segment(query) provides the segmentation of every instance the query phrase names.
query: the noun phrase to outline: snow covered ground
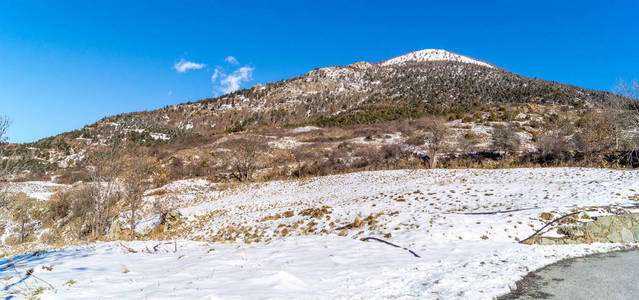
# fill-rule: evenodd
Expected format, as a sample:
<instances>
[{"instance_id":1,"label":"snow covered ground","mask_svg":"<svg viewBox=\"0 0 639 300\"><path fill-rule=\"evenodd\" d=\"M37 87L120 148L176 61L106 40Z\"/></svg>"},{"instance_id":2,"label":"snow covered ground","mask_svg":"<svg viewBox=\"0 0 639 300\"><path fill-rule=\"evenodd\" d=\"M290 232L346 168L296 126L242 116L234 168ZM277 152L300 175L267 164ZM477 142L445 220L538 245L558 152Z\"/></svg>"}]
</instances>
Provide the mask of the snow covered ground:
<instances>
[{"instance_id":1,"label":"snow covered ground","mask_svg":"<svg viewBox=\"0 0 639 300\"><path fill-rule=\"evenodd\" d=\"M297 181L284 181L254 184L220 192L202 193L204 181L181 181L170 186L169 190L190 196L171 198L187 218L179 233L182 238L175 243L151 241L95 243L14 258L22 270L33 268L33 275L17 274L8 259L0 261L0 278L3 282L5 294L18 292L43 287L39 295L44 299L128 298L293 299L374 299L378 298L487 299L509 292L514 283L530 271L565 258L627 247L618 244L567 245L559 246L520 245L516 240L525 238L545 223L540 217L542 212L550 212L558 216L578 208L602 205L634 203L639 190L639 172L601 169L554 168L549 169L379 171L330 176ZM397 248L380 242L359 240L370 236L380 238L401 246ZM471 214L491 211L509 211L495 214ZM189 193L189 186L198 187L199 193ZM410 249L421 257L416 257L400 247ZM52 288L35 277L51 282ZM196 202L191 197L203 197Z\"/></svg>"},{"instance_id":2,"label":"snow covered ground","mask_svg":"<svg viewBox=\"0 0 639 300\"><path fill-rule=\"evenodd\" d=\"M44 201L49 199L52 195L61 190L65 189L69 187L68 185L58 184L50 182L34 181L29 182L7 183L5 187L7 192L12 194L21 193L25 193L29 197L39 200Z\"/></svg>"},{"instance_id":3,"label":"snow covered ground","mask_svg":"<svg viewBox=\"0 0 639 300\"><path fill-rule=\"evenodd\" d=\"M383 66L400 65L409 62L441 61L451 61L465 63L475 64L486 67L490 68L494 68L493 66L487 63L441 49L425 49L409 53L384 61L380 64Z\"/></svg>"}]
</instances>

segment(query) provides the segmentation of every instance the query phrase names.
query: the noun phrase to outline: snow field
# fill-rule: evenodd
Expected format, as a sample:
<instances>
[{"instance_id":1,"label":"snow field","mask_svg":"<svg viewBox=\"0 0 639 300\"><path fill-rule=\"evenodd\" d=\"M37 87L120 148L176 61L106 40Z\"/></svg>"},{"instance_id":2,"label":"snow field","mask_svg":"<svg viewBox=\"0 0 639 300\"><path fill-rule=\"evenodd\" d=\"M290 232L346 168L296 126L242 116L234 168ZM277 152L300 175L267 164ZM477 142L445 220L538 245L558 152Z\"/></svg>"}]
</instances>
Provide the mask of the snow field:
<instances>
[{"instance_id":1,"label":"snow field","mask_svg":"<svg viewBox=\"0 0 639 300\"><path fill-rule=\"evenodd\" d=\"M22 269L34 268L35 274L51 283L56 289L44 289L40 295L44 299L81 299L102 297L166 299L185 298L229 299L378 299L382 298L469 299L489 299L508 292L515 282L529 272L564 258L628 248L629 245L607 244L547 246L518 244L516 240L525 238L546 223L539 217L543 211L558 216L583 207L634 203L639 190L639 172L601 169L553 168L549 169L462 170L413 170L365 172L298 180L258 183L222 191L203 180L189 180L176 182L165 188L186 219L177 232L177 252L172 241L150 241L97 243L41 253L37 256L21 259ZM4 259L0 264L0 278L4 278L5 293L19 292L23 285L15 284L19 278ZM364 242L359 239L370 235L412 250L421 257L415 257L405 250L374 241ZM28 277L25 281L34 287L47 285ZM139 224L145 224L158 216L149 215ZM146 201L154 201L163 195L149 195ZM466 214L505 211L493 214ZM607 214L603 208L598 214Z\"/></svg>"}]
</instances>

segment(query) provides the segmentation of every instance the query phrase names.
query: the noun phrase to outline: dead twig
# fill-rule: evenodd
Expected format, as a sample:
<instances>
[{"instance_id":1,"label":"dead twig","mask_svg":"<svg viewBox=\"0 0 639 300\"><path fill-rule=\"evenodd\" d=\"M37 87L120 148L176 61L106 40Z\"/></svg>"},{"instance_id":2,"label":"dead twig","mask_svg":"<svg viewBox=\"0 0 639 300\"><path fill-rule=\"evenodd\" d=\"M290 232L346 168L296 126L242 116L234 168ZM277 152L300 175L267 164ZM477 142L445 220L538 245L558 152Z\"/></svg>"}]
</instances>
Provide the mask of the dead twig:
<instances>
[{"instance_id":1,"label":"dead twig","mask_svg":"<svg viewBox=\"0 0 639 300\"><path fill-rule=\"evenodd\" d=\"M520 208L522 209L505 210L497 211L481 212L477 212L457 213L452 213L454 214L473 215L491 215L504 213L508 213L521 211L537 209L539 208Z\"/></svg>"},{"instance_id":2,"label":"dead twig","mask_svg":"<svg viewBox=\"0 0 639 300\"><path fill-rule=\"evenodd\" d=\"M18 277L23 277L23 280L29 277L32 277L46 284L53 290L55 290L55 288L52 284L45 280L39 277L34 274L34 269L29 269L25 271L25 273L24 278L18 269L17 264L11 257L7 258L11 261L11 265L16 273L20 276ZM32 290L30 286L28 285L26 281L22 281L23 284L24 284L28 291Z\"/></svg>"},{"instance_id":3,"label":"dead twig","mask_svg":"<svg viewBox=\"0 0 639 300\"><path fill-rule=\"evenodd\" d=\"M119 243L121 247L122 247L128 251L132 253L137 253L139 252L131 248L126 246L121 242Z\"/></svg>"},{"instance_id":4,"label":"dead twig","mask_svg":"<svg viewBox=\"0 0 639 300\"><path fill-rule=\"evenodd\" d=\"M340 231L346 229L350 229L354 227L354 224L352 223L346 225L341 227L335 228L336 231Z\"/></svg>"}]
</instances>

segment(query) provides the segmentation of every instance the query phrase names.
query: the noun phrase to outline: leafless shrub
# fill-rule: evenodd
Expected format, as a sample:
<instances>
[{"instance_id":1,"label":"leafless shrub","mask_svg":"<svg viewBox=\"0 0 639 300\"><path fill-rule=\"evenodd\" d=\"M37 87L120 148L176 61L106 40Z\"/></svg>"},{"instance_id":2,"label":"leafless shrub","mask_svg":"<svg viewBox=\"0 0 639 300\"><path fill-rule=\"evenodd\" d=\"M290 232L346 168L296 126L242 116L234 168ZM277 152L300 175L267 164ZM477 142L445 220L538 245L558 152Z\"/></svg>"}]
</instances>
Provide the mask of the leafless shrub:
<instances>
[{"instance_id":1,"label":"leafless shrub","mask_svg":"<svg viewBox=\"0 0 639 300\"><path fill-rule=\"evenodd\" d=\"M19 237L20 243L24 242L30 231L27 227L28 224L31 220L32 215L32 211L34 208L36 200L30 198L24 193L20 193L15 195L11 199L11 216L14 221L18 222L19 232Z\"/></svg>"},{"instance_id":2,"label":"leafless shrub","mask_svg":"<svg viewBox=\"0 0 639 300\"><path fill-rule=\"evenodd\" d=\"M416 122L412 120L401 120L397 122L396 123L397 131L401 132L403 135L407 135L412 133L415 129L415 126Z\"/></svg>"},{"instance_id":3,"label":"leafless shrub","mask_svg":"<svg viewBox=\"0 0 639 300\"><path fill-rule=\"evenodd\" d=\"M405 142L406 144L414 146L420 146L424 145L425 141L425 136L423 135L412 135L414 136L410 136Z\"/></svg>"},{"instance_id":4,"label":"leafless shrub","mask_svg":"<svg viewBox=\"0 0 639 300\"><path fill-rule=\"evenodd\" d=\"M318 163L322 160L322 156L321 152L301 147L299 147L292 150L292 154L295 160L295 166L291 172L291 175L295 177L302 177L307 175L312 174L309 170L309 166Z\"/></svg>"},{"instance_id":5,"label":"leafless shrub","mask_svg":"<svg viewBox=\"0 0 639 300\"><path fill-rule=\"evenodd\" d=\"M397 159L401 158L404 153L405 155L405 152L404 152L399 144L385 144L380 147L381 157L385 160Z\"/></svg>"},{"instance_id":6,"label":"leafless shrub","mask_svg":"<svg viewBox=\"0 0 639 300\"><path fill-rule=\"evenodd\" d=\"M457 146L461 151L465 153L473 151L477 146L480 142L479 137L475 136L467 135L457 140Z\"/></svg>"},{"instance_id":7,"label":"leafless shrub","mask_svg":"<svg viewBox=\"0 0 639 300\"><path fill-rule=\"evenodd\" d=\"M121 138L114 136L100 149L96 150L88 160L88 167L90 182L74 193L71 209L73 212L73 217L80 220L78 231L78 237L85 237L90 235L91 239L96 239L103 234L109 224L113 206L117 202L119 195L118 175L122 167L120 157L122 149Z\"/></svg>"},{"instance_id":8,"label":"leafless shrub","mask_svg":"<svg viewBox=\"0 0 639 300\"><path fill-rule=\"evenodd\" d=\"M0 143L4 143L7 142L8 139L6 135L11 123L10 119L8 117L4 116L0 116Z\"/></svg>"},{"instance_id":9,"label":"leafless shrub","mask_svg":"<svg viewBox=\"0 0 639 300\"><path fill-rule=\"evenodd\" d=\"M510 124L505 125L497 126L493 127L492 140L492 148L498 151L502 151L507 155L518 151L521 143L521 141L516 129Z\"/></svg>"},{"instance_id":10,"label":"leafless shrub","mask_svg":"<svg viewBox=\"0 0 639 300\"><path fill-rule=\"evenodd\" d=\"M378 151L376 146L367 145L363 147L358 148L353 154L353 156L358 158L353 165L354 168L363 168L367 166L374 166L378 165L383 161L383 157L379 154L382 154Z\"/></svg>"},{"instance_id":11,"label":"leafless shrub","mask_svg":"<svg viewBox=\"0 0 639 300\"><path fill-rule=\"evenodd\" d=\"M66 168L60 175L56 177L55 182L63 184L73 184L81 181L86 182L91 181L91 177L88 171L84 168Z\"/></svg>"},{"instance_id":12,"label":"leafless shrub","mask_svg":"<svg viewBox=\"0 0 639 300\"><path fill-rule=\"evenodd\" d=\"M259 164L260 156L268 147L262 139L258 137L250 138L243 138L235 139L226 143L225 146L231 149L230 160L231 173L234 178L241 182L250 181Z\"/></svg>"},{"instance_id":13,"label":"leafless shrub","mask_svg":"<svg viewBox=\"0 0 639 300\"><path fill-rule=\"evenodd\" d=\"M6 207L7 197L7 188L5 185L4 178L6 175L6 169L0 164L0 208ZM2 147L2 144L6 142L7 140L6 134L10 125L10 120L6 117L0 115L0 147Z\"/></svg>"},{"instance_id":14,"label":"leafless shrub","mask_svg":"<svg viewBox=\"0 0 639 300\"><path fill-rule=\"evenodd\" d=\"M68 191L60 191L51 196L51 198L47 202L47 207L48 217L49 221L54 222L61 219L65 218L69 215L72 201L72 192Z\"/></svg>"},{"instance_id":15,"label":"leafless shrub","mask_svg":"<svg viewBox=\"0 0 639 300\"><path fill-rule=\"evenodd\" d=\"M627 98L633 100L639 100L639 80L636 79L629 83L621 79L620 78L615 85L612 90L613 93Z\"/></svg>"},{"instance_id":16,"label":"leafless shrub","mask_svg":"<svg viewBox=\"0 0 639 300\"><path fill-rule=\"evenodd\" d=\"M152 205L152 209L153 213L159 215L162 223L163 223L168 213L175 209L175 204L178 200L174 194L169 194L164 197L158 198L154 201Z\"/></svg>"},{"instance_id":17,"label":"leafless shrub","mask_svg":"<svg viewBox=\"0 0 639 300\"><path fill-rule=\"evenodd\" d=\"M450 130L445 124L444 120L437 118L439 119L433 119L428 122L425 130L428 133L424 136L430 159L429 164L431 168L436 168L437 164L438 156L448 150L448 146L446 143L446 137L450 135Z\"/></svg>"},{"instance_id":18,"label":"leafless shrub","mask_svg":"<svg viewBox=\"0 0 639 300\"><path fill-rule=\"evenodd\" d=\"M123 158L124 163L123 168L126 171L122 175L127 203L130 210L129 220L131 240L135 238L135 232L134 230L138 212L142 203L144 192L152 186L152 178L155 168L156 163L154 159L144 156L138 151L133 150Z\"/></svg>"},{"instance_id":19,"label":"leafless shrub","mask_svg":"<svg viewBox=\"0 0 639 300\"><path fill-rule=\"evenodd\" d=\"M639 151L639 80L634 80L630 83L627 83L620 79L613 89L612 92L625 98L619 99L614 103L617 112L615 116L615 121L613 122L618 132L616 134L616 142L617 150L625 149L630 151L630 155L634 155L634 152Z\"/></svg>"},{"instance_id":20,"label":"leafless shrub","mask_svg":"<svg viewBox=\"0 0 639 300\"><path fill-rule=\"evenodd\" d=\"M96 202L93 198L96 193L94 185L85 185L72 193L72 199L70 209L71 214L70 217L75 220L77 238L83 238L93 231L95 227L94 223L92 221L96 219L93 216L96 210L95 208Z\"/></svg>"},{"instance_id":21,"label":"leafless shrub","mask_svg":"<svg viewBox=\"0 0 639 300\"><path fill-rule=\"evenodd\" d=\"M542 135L535 137L536 146L542 162L555 164L566 161L573 156L569 155L571 151L576 151L579 147L583 146L581 136L576 132L574 124L569 118L555 114L552 114L547 117L544 126L544 132Z\"/></svg>"}]
</instances>

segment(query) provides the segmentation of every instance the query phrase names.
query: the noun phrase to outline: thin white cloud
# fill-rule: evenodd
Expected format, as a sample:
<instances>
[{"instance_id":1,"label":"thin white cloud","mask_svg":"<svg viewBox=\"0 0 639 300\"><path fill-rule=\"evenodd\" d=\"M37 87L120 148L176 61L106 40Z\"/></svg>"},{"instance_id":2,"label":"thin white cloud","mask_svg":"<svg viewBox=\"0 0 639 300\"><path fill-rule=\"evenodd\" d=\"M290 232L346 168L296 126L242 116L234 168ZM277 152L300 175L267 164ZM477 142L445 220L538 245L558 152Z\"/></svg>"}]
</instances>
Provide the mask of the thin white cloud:
<instances>
[{"instance_id":1,"label":"thin white cloud","mask_svg":"<svg viewBox=\"0 0 639 300\"><path fill-rule=\"evenodd\" d=\"M231 93L238 90L242 82L246 82L252 80L252 74L255 68L245 66L238 69L229 75L222 74L221 77L219 90L224 93Z\"/></svg>"},{"instance_id":2,"label":"thin white cloud","mask_svg":"<svg viewBox=\"0 0 639 300\"><path fill-rule=\"evenodd\" d=\"M212 76L211 77L211 82L215 82L220 75L224 76L224 73L222 73L220 68L218 67L216 67Z\"/></svg>"},{"instance_id":3,"label":"thin white cloud","mask_svg":"<svg viewBox=\"0 0 639 300\"><path fill-rule=\"evenodd\" d=\"M225 58L225 61L229 63L234 65L238 65L239 64L238 60L234 57L233 56L229 56Z\"/></svg>"},{"instance_id":4,"label":"thin white cloud","mask_svg":"<svg viewBox=\"0 0 639 300\"><path fill-rule=\"evenodd\" d=\"M174 69L178 72L183 73L191 69L201 69L205 67L206 66L205 64L201 64L189 61L186 61L183 57L179 62L174 65Z\"/></svg>"},{"instance_id":5,"label":"thin white cloud","mask_svg":"<svg viewBox=\"0 0 639 300\"><path fill-rule=\"evenodd\" d=\"M169 96L171 96L173 92L171 91L173 90L169 90L167 94Z\"/></svg>"}]
</instances>

